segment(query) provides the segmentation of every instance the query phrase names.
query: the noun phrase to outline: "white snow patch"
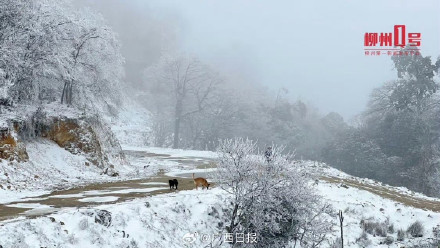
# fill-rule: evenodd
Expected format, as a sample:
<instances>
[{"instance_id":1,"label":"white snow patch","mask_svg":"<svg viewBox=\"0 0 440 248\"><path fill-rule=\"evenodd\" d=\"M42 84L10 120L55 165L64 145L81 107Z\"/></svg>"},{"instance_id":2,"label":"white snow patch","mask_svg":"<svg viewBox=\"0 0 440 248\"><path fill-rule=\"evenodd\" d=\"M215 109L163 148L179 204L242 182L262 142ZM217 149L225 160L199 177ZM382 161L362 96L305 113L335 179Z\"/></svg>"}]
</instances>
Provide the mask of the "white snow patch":
<instances>
[{"instance_id":1,"label":"white snow patch","mask_svg":"<svg viewBox=\"0 0 440 248\"><path fill-rule=\"evenodd\" d=\"M43 205L39 203L19 203L15 204L12 204L6 205L7 207L20 208L30 209L45 208L49 208L52 206L44 205Z\"/></svg>"},{"instance_id":2,"label":"white snow patch","mask_svg":"<svg viewBox=\"0 0 440 248\"><path fill-rule=\"evenodd\" d=\"M137 151L141 151L158 154L163 154L170 155L171 159L173 157L186 157L205 158L217 158L217 154L216 152L208 151L188 150L178 149L167 148L157 147L139 147L126 145L122 145L122 149L125 150Z\"/></svg>"},{"instance_id":3,"label":"white snow patch","mask_svg":"<svg viewBox=\"0 0 440 248\"><path fill-rule=\"evenodd\" d=\"M119 198L120 197L111 196L108 196L104 197L92 197L80 199L77 201L84 202L113 202L118 200Z\"/></svg>"}]
</instances>

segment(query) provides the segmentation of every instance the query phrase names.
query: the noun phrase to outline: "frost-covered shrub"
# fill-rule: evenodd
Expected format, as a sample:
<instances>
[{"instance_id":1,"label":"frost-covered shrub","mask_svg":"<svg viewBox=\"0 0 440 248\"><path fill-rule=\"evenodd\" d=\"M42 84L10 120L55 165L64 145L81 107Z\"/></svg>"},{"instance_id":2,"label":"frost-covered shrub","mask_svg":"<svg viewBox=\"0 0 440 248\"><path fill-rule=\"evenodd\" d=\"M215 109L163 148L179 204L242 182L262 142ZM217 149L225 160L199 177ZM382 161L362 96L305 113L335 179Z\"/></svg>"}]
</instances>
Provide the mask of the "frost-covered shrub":
<instances>
[{"instance_id":1,"label":"frost-covered shrub","mask_svg":"<svg viewBox=\"0 0 440 248\"><path fill-rule=\"evenodd\" d=\"M112 216L111 212L110 212L106 210L96 210L95 215L95 223L97 223L107 227L109 227L112 222Z\"/></svg>"},{"instance_id":2,"label":"frost-covered shrub","mask_svg":"<svg viewBox=\"0 0 440 248\"><path fill-rule=\"evenodd\" d=\"M218 210L214 207L211 207L210 212L209 210L208 215L212 216L216 218L219 218L219 214Z\"/></svg>"},{"instance_id":3,"label":"frost-covered shrub","mask_svg":"<svg viewBox=\"0 0 440 248\"><path fill-rule=\"evenodd\" d=\"M383 225L383 223L380 223L376 226L375 231L376 235L383 237L386 237L387 235L387 229L386 225Z\"/></svg>"},{"instance_id":4,"label":"frost-covered shrub","mask_svg":"<svg viewBox=\"0 0 440 248\"><path fill-rule=\"evenodd\" d=\"M185 212L185 206L181 204L177 205L176 205L170 209L172 210L172 211L176 213L181 213Z\"/></svg>"},{"instance_id":5,"label":"frost-covered shrub","mask_svg":"<svg viewBox=\"0 0 440 248\"><path fill-rule=\"evenodd\" d=\"M368 238L368 234L364 231L363 231L360 237L356 239L356 244L357 244L361 247L369 247L367 246L371 245L372 241Z\"/></svg>"},{"instance_id":6,"label":"frost-covered shrub","mask_svg":"<svg viewBox=\"0 0 440 248\"><path fill-rule=\"evenodd\" d=\"M334 242L330 244L330 248L342 248L342 242L340 237L337 237L335 241Z\"/></svg>"},{"instance_id":7,"label":"frost-covered shrub","mask_svg":"<svg viewBox=\"0 0 440 248\"><path fill-rule=\"evenodd\" d=\"M362 220L361 222L361 226L364 231L369 234L378 236L385 237L387 236L388 226L387 222L380 222L369 220Z\"/></svg>"},{"instance_id":8,"label":"frost-covered shrub","mask_svg":"<svg viewBox=\"0 0 440 248\"><path fill-rule=\"evenodd\" d=\"M101 230L97 228L90 228L89 230L89 234L91 242L91 243L95 245L100 244L104 244L106 240L105 237L102 236L103 233L102 230Z\"/></svg>"},{"instance_id":9,"label":"frost-covered shrub","mask_svg":"<svg viewBox=\"0 0 440 248\"><path fill-rule=\"evenodd\" d=\"M436 247L440 247L440 226L438 226L433 228L433 245Z\"/></svg>"},{"instance_id":10,"label":"frost-covered shrub","mask_svg":"<svg viewBox=\"0 0 440 248\"><path fill-rule=\"evenodd\" d=\"M433 243L429 240L418 240L416 241L412 244L410 244L412 245L407 247L409 248L438 248L438 246Z\"/></svg>"},{"instance_id":11,"label":"frost-covered shrub","mask_svg":"<svg viewBox=\"0 0 440 248\"><path fill-rule=\"evenodd\" d=\"M117 243L117 247L132 248L139 248L139 246L137 242L133 239L129 240L131 241L126 240L122 240L118 245ZM147 247L158 247L156 246L144 246Z\"/></svg>"},{"instance_id":12,"label":"frost-covered shrub","mask_svg":"<svg viewBox=\"0 0 440 248\"><path fill-rule=\"evenodd\" d=\"M405 231L403 229L399 229L397 232L397 241L404 241L405 239Z\"/></svg>"},{"instance_id":13,"label":"frost-covered shrub","mask_svg":"<svg viewBox=\"0 0 440 248\"><path fill-rule=\"evenodd\" d=\"M355 214L357 213L356 209L354 208L347 207L344 211L344 213Z\"/></svg>"},{"instance_id":14,"label":"frost-covered shrub","mask_svg":"<svg viewBox=\"0 0 440 248\"><path fill-rule=\"evenodd\" d=\"M394 241L394 237L390 236L387 236L383 242L384 243L388 245L391 245Z\"/></svg>"},{"instance_id":15,"label":"frost-covered shrub","mask_svg":"<svg viewBox=\"0 0 440 248\"><path fill-rule=\"evenodd\" d=\"M115 216L113 221L112 222L114 226L117 226L123 228L127 227L127 223L129 220L129 216L125 214L119 213L118 212ZM137 216L139 216L141 215L138 211L137 214ZM135 208L136 211L139 208Z\"/></svg>"},{"instance_id":16,"label":"frost-covered shrub","mask_svg":"<svg viewBox=\"0 0 440 248\"><path fill-rule=\"evenodd\" d=\"M332 223L323 219L323 215L331 212L330 207L321 203L308 184L311 179L306 170L294 163L291 155L283 155L283 148L273 147L269 152L263 153L257 149L256 143L251 140L238 139L221 141L218 148L218 169L214 176L219 183L220 187L231 194L232 203L230 207L225 213L228 219L226 223L226 231L234 236L238 233L255 233L258 238L257 247L283 247L295 240L302 246L309 246L313 243L316 247L325 240L326 234L331 232Z\"/></svg>"},{"instance_id":17,"label":"frost-covered shrub","mask_svg":"<svg viewBox=\"0 0 440 248\"><path fill-rule=\"evenodd\" d=\"M74 234L70 234L67 238L68 242L73 245L78 244L79 240L78 239Z\"/></svg>"},{"instance_id":18,"label":"frost-covered shrub","mask_svg":"<svg viewBox=\"0 0 440 248\"><path fill-rule=\"evenodd\" d=\"M416 221L408 227L407 232L409 234L413 237L423 237L424 229L424 228L420 221Z\"/></svg>"},{"instance_id":19,"label":"frost-covered shrub","mask_svg":"<svg viewBox=\"0 0 440 248\"><path fill-rule=\"evenodd\" d=\"M388 232L389 234L393 234L395 231L394 225L392 224L391 223L388 227Z\"/></svg>"}]
</instances>

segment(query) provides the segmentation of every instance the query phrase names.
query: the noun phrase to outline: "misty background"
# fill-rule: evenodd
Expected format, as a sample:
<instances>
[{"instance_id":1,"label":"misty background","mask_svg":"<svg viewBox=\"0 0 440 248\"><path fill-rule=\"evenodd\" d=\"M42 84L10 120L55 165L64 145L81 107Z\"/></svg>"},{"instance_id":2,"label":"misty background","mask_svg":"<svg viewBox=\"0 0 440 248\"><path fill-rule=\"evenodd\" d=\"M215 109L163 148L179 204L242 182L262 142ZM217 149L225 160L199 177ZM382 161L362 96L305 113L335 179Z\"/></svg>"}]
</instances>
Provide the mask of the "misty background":
<instances>
[{"instance_id":1,"label":"misty background","mask_svg":"<svg viewBox=\"0 0 440 248\"><path fill-rule=\"evenodd\" d=\"M422 41L421 50L423 55L435 58L440 54L440 18L438 14L440 4L437 0L425 1L403 1L399 0L358 2L340 0L315 2L303 1L192 1L96 0L75 0L76 5L83 7L87 6L101 13L118 34L122 44L122 52L126 62L126 78L132 87L141 87L142 71L158 59L162 51L181 51L197 56L224 74L265 86L276 94L279 88L288 89L290 99L312 103L324 114L332 111L339 112L347 121L364 110L371 90L396 76L389 56L372 57L363 55L363 36L365 32L392 32L395 24L406 24L408 32L422 32Z\"/></svg>"},{"instance_id":2,"label":"misty background","mask_svg":"<svg viewBox=\"0 0 440 248\"><path fill-rule=\"evenodd\" d=\"M368 195L361 194L356 188L378 194L397 195L400 203L417 202L417 209L426 203L435 211L434 201L410 191L420 192L428 196L440 197L440 98L439 3L434 1L419 3L396 1L357 3L346 1L297 2L277 1L178 1L4 0L0 6L0 93L0 189L10 197L9 189L18 192L29 187L38 190L60 190L59 186L99 182L104 177L121 178L146 177L166 171L170 177L197 166L197 173L211 169L216 170L218 186L230 188L235 202L220 211L207 210L207 215L219 220L221 211L229 220L216 224L219 230L234 231L259 229L269 243L261 243L261 247L280 247L299 239L301 246L318 246L333 229L316 217L322 213L335 217L330 204L316 205L320 192L338 205L341 241L343 245L343 224L350 223L360 228L350 242L368 241L368 234L377 237L375 244L392 244L397 233L398 242L423 237L434 248L440 244L435 218L420 210L433 236L427 236L412 209L401 211L400 204L389 202L379 205ZM405 24L408 32L420 32L422 36L421 56L409 54L410 46L397 48L401 53L390 56L364 56L364 36L366 32L392 32L395 24ZM202 168L194 163L162 163L163 154L174 154L179 161L188 155L200 162L205 155L216 160ZM406 231L396 224L397 232L387 215L391 213L400 219L405 211L412 223ZM94 244L105 239L86 230L79 221L79 227L93 236L86 236ZM123 233L124 247L139 245ZM80 239L71 233L62 240L77 244ZM11 229L21 246L25 235ZM359 215L368 205L373 218ZM338 184L323 189L321 181ZM343 223L343 213L355 217ZM28 233L37 233L27 221ZM119 228L107 234L114 238ZM353 204L345 207L343 197ZM392 190L388 186L407 187ZM147 221L148 229L156 225ZM156 238L167 242L162 234ZM200 151L218 152L206 154ZM417 225L418 232L411 231Z\"/></svg>"},{"instance_id":3,"label":"misty background","mask_svg":"<svg viewBox=\"0 0 440 248\"><path fill-rule=\"evenodd\" d=\"M253 1L102 1L81 0L75 2L78 8L86 7L99 11L119 36L122 54L125 59L125 77L120 84L129 94L129 98L149 111L151 119L145 125L148 134L143 145L198 150L216 150L221 140L242 137L258 141L258 149L263 150L272 145L278 144L295 153L296 159L320 161L355 176L371 178L392 185L402 186L430 195L440 195L440 102L439 85L440 53L440 3L436 1L411 2L407 1L371 1L362 3L342 0L329 2ZM421 56L364 56L364 33L393 32L394 25L406 25L407 32L422 33ZM118 104L113 113L121 109Z\"/></svg>"}]
</instances>

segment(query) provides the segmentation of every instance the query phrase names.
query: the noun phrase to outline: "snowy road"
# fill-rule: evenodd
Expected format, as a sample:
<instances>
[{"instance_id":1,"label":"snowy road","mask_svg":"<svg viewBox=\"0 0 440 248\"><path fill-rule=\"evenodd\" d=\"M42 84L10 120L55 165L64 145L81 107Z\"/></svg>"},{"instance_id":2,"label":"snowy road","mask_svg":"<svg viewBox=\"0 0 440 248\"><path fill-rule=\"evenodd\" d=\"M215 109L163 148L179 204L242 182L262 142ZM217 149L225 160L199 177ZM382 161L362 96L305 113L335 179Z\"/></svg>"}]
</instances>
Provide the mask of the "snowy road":
<instances>
[{"instance_id":1,"label":"snowy road","mask_svg":"<svg viewBox=\"0 0 440 248\"><path fill-rule=\"evenodd\" d=\"M132 151L126 151L129 158L136 163L142 164L144 158L153 158L163 162L164 166L159 169L158 173L152 177L142 179L130 180L93 184L66 190L57 191L47 194L27 198L4 204L0 204L0 221L4 221L10 219L18 217L34 218L56 212L68 208L78 208L107 204L112 204L158 194L171 193L168 184L168 180L176 178L179 182L178 190L191 190L195 187L191 178L191 174L194 170L200 176L206 176L204 172L197 172L201 170L205 170L211 161L209 158L174 156L168 154L164 154L141 151ZM171 161L174 165L170 166Z\"/></svg>"},{"instance_id":2,"label":"snowy road","mask_svg":"<svg viewBox=\"0 0 440 248\"><path fill-rule=\"evenodd\" d=\"M162 162L164 165L155 176L148 178L93 184L66 190L57 191L47 194L22 199L12 202L4 204L0 204L0 221L20 217L24 217L33 218L53 213L65 208L77 208L108 204L113 204L147 196L161 194L170 192L167 180L175 178L179 180L179 190L192 190L194 187L191 178L192 172L197 172L198 176L209 177L206 172L210 170L212 166L213 158L205 157L190 156L191 154L177 154L173 151L161 150L156 151L134 150L125 150L129 158L134 162L142 165L144 158L154 159ZM333 184L342 184L359 189L368 191L379 196L416 208L430 210L436 212L440 212L440 202L430 199L396 191L391 187L362 182L344 177L330 176L323 175L320 179ZM174 165L170 166L171 161Z\"/></svg>"}]
</instances>

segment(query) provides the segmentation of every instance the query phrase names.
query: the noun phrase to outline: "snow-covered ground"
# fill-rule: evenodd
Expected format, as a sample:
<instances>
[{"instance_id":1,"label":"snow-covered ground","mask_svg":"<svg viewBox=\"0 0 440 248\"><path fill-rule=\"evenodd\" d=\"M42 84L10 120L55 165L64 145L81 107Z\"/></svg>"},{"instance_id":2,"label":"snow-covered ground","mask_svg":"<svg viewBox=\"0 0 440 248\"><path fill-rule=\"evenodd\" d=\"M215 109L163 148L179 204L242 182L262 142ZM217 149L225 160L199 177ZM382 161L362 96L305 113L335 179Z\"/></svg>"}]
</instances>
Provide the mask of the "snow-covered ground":
<instances>
[{"instance_id":1,"label":"snow-covered ground","mask_svg":"<svg viewBox=\"0 0 440 248\"><path fill-rule=\"evenodd\" d=\"M108 123L111 123L111 128L113 132L116 136L119 141L122 145L128 145L138 147L144 147L152 143L151 138L151 113L143 107L138 103L132 100L125 96L123 105L117 117L104 116Z\"/></svg>"},{"instance_id":2,"label":"snow-covered ground","mask_svg":"<svg viewBox=\"0 0 440 248\"><path fill-rule=\"evenodd\" d=\"M29 161L22 163L12 163L2 160L0 164L0 203L5 203L15 201L27 197L36 196L46 194L52 191L76 187L93 183L107 182L149 177L157 173L159 169L175 163L172 161L159 161L149 157L135 159L129 164L120 163L115 165L115 170L119 173L119 177L112 177L103 173L103 170L93 165L86 165L87 160L82 154L73 154L60 147L53 142L41 139L30 143L26 143L27 151L29 155Z\"/></svg>"},{"instance_id":3,"label":"snow-covered ground","mask_svg":"<svg viewBox=\"0 0 440 248\"><path fill-rule=\"evenodd\" d=\"M50 216L10 223L0 226L0 244L4 247L18 247L22 248L31 247L109 247L203 247L210 244L209 240L214 239L214 237L224 225L222 218L225 199L225 194L219 189L213 189L208 191L194 190L155 196L124 203L102 206L92 209L68 209ZM100 216L109 216L108 222L100 223ZM193 234L196 242L185 242L184 237L190 239ZM105 209L108 212L98 212ZM215 244L221 240L217 238Z\"/></svg>"},{"instance_id":4,"label":"snow-covered ground","mask_svg":"<svg viewBox=\"0 0 440 248\"><path fill-rule=\"evenodd\" d=\"M0 224L0 244L4 247L144 247L203 247L210 244L207 240L217 236L216 242L223 241L225 217L224 212L228 206L227 193L218 188L207 190L198 190L180 191L136 199L128 202L114 203L117 199L104 193L84 195L83 202L100 202L105 204L91 208L67 208L47 216L34 219L15 219ZM410 247L433 238L433 228L438 228L440 223L440 213L409 206L358 188L324 180L320 180L314 185L325 202L331 204L335 210L342 210L345 219L343 223L345 247ZM212 169L196 169L196 164L179 162L184 161L199 161L204 158L209 160L215 157L215 153L142 147L130 147L126 146L122 149L140 152L160 154L160 158L176 158L157 160L153 157L144 157L134 158L130 161L137 170L142 170L145 165L164 170L166 175L178 175L212 171ZM305 161L303 165L323 176L353 180L373 187L380 186L393 191L423 200L435 201L436 199L413 193L405 189L388 186L369 180L350 176L335 169ZM335 222L334 232L328 235L328 241L321 247L329 247L340 236L337 215L327 217ZM415 238L405 232L414 221L420 221L424 228L422 237ZM398 241L397 231L401 229L405 231L404 241ZM101 223L103 217L111 215L111 223ZM363 222L369 224L370 228L364 235ZM154 187L168 186L158 182L150 184ZM194 243L185 242L184 237L188 240L194 237ZM384 244L385 239L392 240L392 244ZM51 170L56 170L58 165L52 165ZM18 207L31 207L21 203ZM385 232L375 229L386 228ZM227 242L220 245L227 248ZM69 170L70 174L79 172ZM44 206L31 206L36 208Z\"/></svg>"},{"instance_id":5,"label":"snow-covered ground","mask_svg":"<svg viewBox=\"0 0 440 248\"><path fill-rule=\"evenodd\" d=\"M164 154L171 157L183 157L194 158L192 157L199 158L215 158L217 157L217 153L210 151L187 150L181 149L164 148L158 147L138 147L134 146L122 145L122 149L124 150L135 151L143 151L151 153L160 154Z\"/></svg>"},{"instance_id":6,"label":"snow-covered ground","mask_svg":"<svg viewBox=\"0 0 440 248\"><path fill-rule=\"evenodd\" d=\"M417 244L433 237L433 228L440 228L440 213L414 208L379 196L370 192L352 187L324 182L320 181L316 187L325 200L325 202L331 203L334 209L343 211L344 220L343 224L344 232L344 244L348 247L362 247L361 244L369 244L359 239L364 231L360 222L374 222L388 225L385 231L386 236L390 236L394 241L392 245L383 244L387 237L382 237L378 234L367 234L368 238L371 242L369 247L411 247L411 245ZM404 241L397 241L397 231L400 229L406 231L409 226L416 221L420 221L424 227L423 237L419 238L414 238L409 235L405 237ZM339 234L338 228L335 228L335 233L332 235L334 240ZM335 222L339 221L335 215L334 217Z\"/></svg>"}]
</instances>

